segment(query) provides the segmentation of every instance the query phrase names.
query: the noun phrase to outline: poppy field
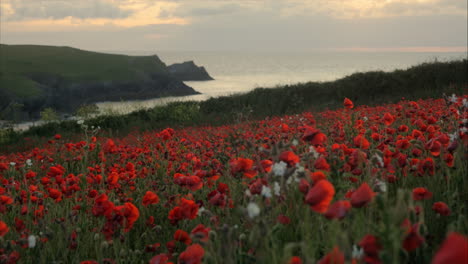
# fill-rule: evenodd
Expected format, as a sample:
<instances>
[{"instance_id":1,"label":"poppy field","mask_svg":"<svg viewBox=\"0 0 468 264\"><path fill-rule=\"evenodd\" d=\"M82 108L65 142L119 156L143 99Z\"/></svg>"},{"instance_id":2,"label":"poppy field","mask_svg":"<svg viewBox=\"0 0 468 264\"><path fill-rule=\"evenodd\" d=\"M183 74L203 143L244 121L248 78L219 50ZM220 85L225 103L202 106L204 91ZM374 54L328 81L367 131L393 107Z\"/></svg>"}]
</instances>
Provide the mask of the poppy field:
<instances>
[{"instance_id":1,"label":"poppy field","mask_svg":"<svg viewBox=\"0 0 468 264\"><path fill-rule=\"evenodd\" d=\"M134 132L123 138L107 138L96 129L83 126L82 140L74 143L58 134L43 145L21 153L8 153L0 156L0 263L149 263L153 264L242 263L338 263L468 263L468 95L453 96L444 98L412 101L402 99L399 103L376 106L355 105L346 97L341 109L269 118L216 127L194 127L148 132Z\"/></svg>"}]
</instances>

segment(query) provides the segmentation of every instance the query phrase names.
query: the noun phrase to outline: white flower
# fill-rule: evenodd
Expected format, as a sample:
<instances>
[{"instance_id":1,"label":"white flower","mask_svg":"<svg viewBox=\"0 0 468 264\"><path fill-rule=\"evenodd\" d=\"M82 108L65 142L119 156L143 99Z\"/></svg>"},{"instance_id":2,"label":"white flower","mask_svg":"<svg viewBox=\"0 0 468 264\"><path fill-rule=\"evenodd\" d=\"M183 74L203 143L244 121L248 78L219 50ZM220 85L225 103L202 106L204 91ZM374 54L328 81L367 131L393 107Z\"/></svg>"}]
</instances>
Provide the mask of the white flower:
<instances>
[{"instance_id":1,"label":"white flower","mask_svg":"<svg viewBox=\"0 0 468 264\"><path fill-rule=\"evenodd\" d=\"M201 216L204 211L205 211L207 210L203 207L200 207L197 214L199 216Z\"/></svg>"},{"instance_id":2,"label":"white flower","mask_svg":"<svg viewBox=\"0 0 468 264\"><path fill-rule=\"evenodd\" d=\"M248 188L245 192L245 195L249 197L253 196L252 195L249 189Z\"/></svg>"},{"instance_id":3,"label":"white flower","mask_svg":"<svg viewBox=\"0 0 468 264\"><path fill-rule=\"evenodd\" d=\"M311 146L309 148L309 152L313 154L314 158L316 159L318 158L320 154L316 151L315 147Z\"/></svg>"},{"instance_id":4,"label":"white flower","mask_svg":"<svg viewBox=\"0 0 468 264\"><path fill-rule=\"evenodd\" d=\"M468 101L465 97L462 102L463 103L463 107L466 108L468 108Z\"/></svg>"},{"instance_id":5,"label":"white flower","mask_svg":"<svg viewBox=\"0 0 468 264\"><path fill-rule=\"evenodd\" d=\"M361 259L364 254L363 249L361 248L357 249L359 248L355 245L353 245L352 258L355 259Z\"/></svg>"},{"instance_id":6,"label":"white flower","mask_svg":"<svg viewBox=\"0 0 468 264\"><path fill-rule=\"evenodd\" d=\"M27 159L26 161L26 165L31 166L32 166L32 163L31 159Z\"/></svg>"},{"instance_id":7,"label":"white flower","mask_svg":"<svg viewBox=\"0 0 468 264\"><path fill-rule=\"evenodd\" d=\"M458 139L458 133L454 132L456 133L450 134L449 135L451 143L452 142L457 139Z\"/></svg>"},{"instance_id":8,"label":"white flower","mask_svg":"<svg viewBox=\"0 0 468 264\"><path fill-rule=\"evenodd\" d=\"M84 122L84 120L78 120L77 123L78 125L82 125Z\"/></svg>"},{"instance_id":9,"label":"white flower","mask_svg":"<svg viewBox=\"0 0 468 264\"><path fill-rule=\"evenodd\" d=\"M284 176L287 167L287 163L280 161L279 163L275 163L272 167L273 173L275 176Z\"/></svg>"},{"instance_id":10,"label":"white flower","mask_svg":"<svg viewBox=\"0 0 468 264\"><path fill-rule=\"evenodd\" d=\"M368 121L368 117L366 116L364 116L363 119L364 121Z\"/></svg>"},{"instance_id":11,"label":"white flower","mask_svg":"<svg viewBox=\"0 0 468 264\"><path fill-rule=\"evenodd\" d=\"M468 128L464 127L462 127L461 129L460 127L460 132L464 134L468 132Z\"/></svg>"},{"instance_id":12,"label":"white flower","mask_svg":"<svg viewBox=\"0 0 468 264\"><path fill-rule=\"evenodd\" d=\"M273 187L274 193L277 197L278 196L280 195L281 188L278 182L274 182Z\"/></svg>"},{"instance_id":13,"label":"white flower","mask_svg":"<svg viewBox=\"0 0 468 264\"><path fill-rule=\"evenodd\" d=\"M10 162L10 166L12 166L12 167L16 165L16 163L14 162Z\"/></svg>"},{"instance_id":14,"label":"white flower","mask_svg":"<svg viewBox=\"0 0 468 264\"><path fill-rule=\"evenodd\" d=\"M259 206L255 203L254 202L250 202L247 207L247 211L248 215L250 218L254 218L260 214L260 210Z\"/></svg>"},{"instance_id":15,"label":"white flower","mask_svg":"<svg viewBox=\"0 0 468 264\"><path fill-rule=\"evenodd\" d=\"M375 153L373 157L376 159L380 167L384 167L384 163L382 157L376 153Z\"/></svg>"},{"instance_id":16,"label":"white flower","mask_svg":"<svg viewBox=\"0 0 468 264\"><path fill-rule=\"evenodd\" d=\"M449 96L449 101L453 103L457 103L458 98L457 98L455 94L451 94L453 95L450 97Z\"/></svg>"},{"instance_id":17,"label":"white flower","mask_svg":"<svg viewBox=\"0 0 468 264\"><path fill-rule=\"evenodd\" d=\"M374 184L375 188L378 192L383 192L381 193L387 192L387 186L385 182L380 180L376 179Z\"/></svg>"},{"instance_id":18,"label":"white flower","mask_svg":"<svg viewBox=\"0 0 468 264\"><path fill-rule=\"evenodd\" d=\"M297 146L299 142L297 141L299 140L295 139L292 141L292 145Z\"/></svg>"},{"instance_id":19,"label":"white flower","mask_svg":"<svg viewBox=\"0 0 468 264\"><path fill-rule=\"evenodd\" d=\"M262 186L261 195L262 195L266 198L271 198L272 194L271 192L271 188L268 187L264 185Z\"/></svg>"},{"instance_id":20,"label":"white flower","mask_svg":"<svg viewBox=\"0 0 468 264\"><path fill-rule=\"evenodd\" d=\"M30 248L34 248L36 245L36 236L32 235L28 236L28 247Z\"/></svg>"}]
</instances>

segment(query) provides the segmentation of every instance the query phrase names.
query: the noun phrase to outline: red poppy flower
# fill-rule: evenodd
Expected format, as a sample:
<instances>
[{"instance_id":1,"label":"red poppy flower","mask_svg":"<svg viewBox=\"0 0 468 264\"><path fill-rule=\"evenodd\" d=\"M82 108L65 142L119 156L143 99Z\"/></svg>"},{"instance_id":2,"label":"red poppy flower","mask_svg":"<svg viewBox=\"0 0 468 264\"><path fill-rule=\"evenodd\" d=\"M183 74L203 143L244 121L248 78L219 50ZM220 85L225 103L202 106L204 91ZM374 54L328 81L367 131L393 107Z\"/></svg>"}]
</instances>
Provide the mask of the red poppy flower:
<instances>
[{"instance_id":1,"label":"red poppy flower","mask_svg":"<svg viewBox=\"0 0 468 264\"><path fill-rule=\"evenodd\" d=\"M379 257L379 252L382 248L381 244L380 243L376 237L372 235L365 235L359 243L359 245L363 250L365 255L364 258L365 263L381 263Z\"/></svg>"},{"instance_id":2,"label":"red poppy flower","mask_svg":"<svg viewBox=\"0 0 468 264\"><path fill-rule=\"evenodd\" d=\"M159 198L158 195L150 191L147 191L143 198L142 204L145 206L147 206L151 204L157 204L159 202Z\"/></svg>"},{"instance_id":3,"label":"red poppy flower","mask_svg":"<svg viewBox=\"0 0 468 264\"><path fill-rule=\"evenodd\" d=\"M294 152L290 151L285 151L281 153L279 157L280 160L288 164L288 166L292 167L296 165L300 160L299 156L297 156Z\"/></svg>"},{"instance_id":4,"label":"red poppy flower","mask_svg":"<svg viewBox=\"0 0 468 264\"><path fill-rule=\"evenodd\" d=\"M310 177L314 183L315 183L321 180L326 179L326 175L321 171L317 171L312 173L311 172Z\"/></svg>"},{"instance_id":5,"label":"red poppy flower","mask_svg":"<svg viewBox=\"0 0 468 264\"><path fill-rule=\"evenodd\" d=\"M188 234L188 233L183 230L178 229L178 230L175 231L174 236L174 240L179 241L187 245L189 245L193 242Z\"/></svg>"},{"instance_id":6,"label":"red poppy flower","mask_svg":"<svg viewBox=\"0 0 468 264\"><path fill-rule=\"evenodd\" d=\"M320 157L315 161L314 166L315 169L320 170L328 171L330 170L330 166L324 157Z\"/></svg>"},{"instance_id":7,"label":"red poppy flower","mask_svg":"<svg viewBox=\"0 0 468 264\"><path fill-rule=\"evenodd\" d=\"M194 244L186 248L186 250L181 253L178 259L178 263L181 264L201 264L204 254L204 249L198 244Z\"/></svg>"},{"instance_id":8,"label":"red poppy flower","mask_svg":"<svg viewBox=\"0 0 468 264\"><path fill-rule=\"evenodd\" d=\"M280 224L287 225L291 223L291 222L290 218L282 214L277 217L277 222L282 223Z\"/></svg>"},{"instance_id":9,"label":"red poppy flower","mask_svg":"<svg viewBox=\"0 0 468 264\"><path fill-rule=\"evenodd\" d=\"M369 141L362 135L359 135L355 137L353 143L354 141L354 146L363 149L368 149L370 145Z\"/></svg>"},{"instance_id":10,"label":"red poppy flower","mask_svg":"<svg viewBox=\"0 0 468 264\"><path fill-rule=\"evenodd\" d=\"M324 216L329 219L343 219L348 213L351 208L351 204L348 200L345 200L341 201L337 201L330 205Z\"/></svg>"},{"instance_id":11,"label":"red poppy flower","mask_svg":"<svg viewBox=\"0 0 468 264\"><path fill-rule=\"evenodd\" d=\"M319 264L344 264L344 255L339 249L336 245L332 250L331 252L330 252L320 260L316 263Z\"/></svg>"},{"instance_id":12,"label":"red poppy flower","mask_svg":"<svg viewBox=\"0 0 468 264\"><path fill-rule=\"evenodd\" d=\"M375 194L372 190L367 183L363 183L356 191L354 191L350 198L351 198L351 205L356 208L359 208L364 206L368 204L372 200L375 195Z\"/></svg>"},{"instance_id":13,"label":"red poppy flower","mask_svg":"<svg viewBox=\"0 0 468 264\"><path fill-rule=\"evenodd\" d=\"M6 235L7 232L8 234L9 229L5 222L4 222L0 220L0 237L2 237Z\"/></svg>"},{"instance_id":14,"label":"red poppy flower","mask_svg":"<svg viewBox=\"0 0 468 264\"><path fill-rule=\"evenodd\" d=\"M293 256L293 258L292 256L288 262L288 264L301 264L303 263L300 257L296 256Z\"/></svg>"},{"instance_id":15,"label":"red poppy flower","mask_svg":"<svg viewBox=\"0 0 468 264\"><path fill-rule=\"evenodd\" d=\"M328 180L322 180L317 183L311 188L309 190L307 194L305 199L306 203L310 205L312 210L317 211L315 212L323 213L327 210L329 205L332 200L335 193L334 187Z\"/></svg>"},{"instance_id":16,"label":"red poppy flower","mask_svg":"<svg viewBox=\"0 0 468 264\"><path fill-rule=\"evenodd\" d=\"M349 99L347 98L345 98L344 100L344 104L343 102L345 108L352 109L354 106L353 102Z\"/></svg>"},{"instance_id":17,"label":"red poppy flower","mask_svg":"<svg viewBox=\"0 0 468 264\"><path fill-rule=\"evenodd\" d=\"M201 241L206 242L209 240L209 233L211 229L206 227L202 224L198 224L191 232L191 235Z\"/></svg>"},{"instance_id":18,"label":"red poppy flower","mask_svg":"<svg viewBox=\"0 0 468 264\"><path fill-rule=\"evenodd\" d=\"M464 264L468 263L468 241L467 237L462 235L455 232L451 232L447 237L442 244L437 252L434 256L432 260L432 264Z\"/></svg>"},{"instance_id":19,"label":"red poppy flower","mask_svg":"<svg viewBox=\"0 0 468 264\"><path fill-rule=\"evenodd\" d=\"M180 173L176 173L174 176L174 183L175 183L180 186L190 189L191 191L195 191L200 189L203 187L203 183L200 177L193 175L195 176L186 176Z\"/></svg>"},{"instance_id":20,"label":"red poppy flower","mask_svg":"<svg viewBox=\"0 0 468 264\"><path fill-rule=\"evenodd\" d=\"M444 216L449 216L451 212L449 208L446 203L442 202L435 202L432 207L432 211L433 210L437 213Z\"/></svg>"},{"instance_id":21,"label":"red poppy flower","mask_svg":"<svg viewBox=\"0 0 468 264\"><path fill-rule=\"evenodd\" d=\"M403 241L402 246L407 252L413 251L421 246L424 241L424 239L419 233L419 223L416 223L412 225L411 226L411 222L407 219L406 219L403 224L403 228L407 229L406 230L406 235Z\"/></svg>"},{"instance_id":22,"label":"red poppy flower","mask_svg":"<svg viewBox=\"0 0 468 264\"><path fill-rule=\"evenodd\" d=\"M302 140L309 142L311 145L316 146L320 146L324 144L324 143L327 139L326 135L320 132L321 131L317 129L306 125L304 133Z\"/></svg>"},{"instance_id":23,"label":"red poppy flower","mask_svg":"<svg viewBox=\"0 0 468 264\"><path fill-rule=\"evenodd\" d=\"M432 193L425 188L423 187L418 187L413 189L413 200L426 200L431 198L432 197Z\"/></svg>"},{"instance_id":24,"label":"red poppy flower","mask_svg":"<svg viewBox=\"0 0 468 264\"><path fill-rule=\"evenodd\" d=\"M248 178L252 178L256 176L257 172L251 168L253 168L253 160L249 159L241 158L236 158L238 159L231 160L230 163L231 173L235 175L236 174L240 172L243 173L244 176Z\"/></svg>"},{"instance_id":25,"label":"red poppy flower","mask_svg":"<svg viewBox=\"0 0 468 264\"><path fill-rule=\"evenodd\" d=\"M149 264L169 264L168 262L169 258L166 254L159 254L150 259Z\"/></svg>"},{"instance_id":26,"label":"red poppy flower","mask_svg":"<svg viewBox=\"0 0 468 264\"><path fill-rule=\"evenodd\" d=\"M60 201L62 196L62 192L56 189L50 188L48 190L49 193L49 197L53 199L58 202L59 201Z\"/></svg>"},{"instance_id":27,"label":"red poppy flower","mask_svg":"<svg viewBox=\"0 0 468 264\"><path fill-rule=\"evenodd\" d=\"M384 122L384 123L386 126L390 126L395 120L394 116L387 112L388 113L385 113L383 118Z\"/></svg>"}]
</instances>

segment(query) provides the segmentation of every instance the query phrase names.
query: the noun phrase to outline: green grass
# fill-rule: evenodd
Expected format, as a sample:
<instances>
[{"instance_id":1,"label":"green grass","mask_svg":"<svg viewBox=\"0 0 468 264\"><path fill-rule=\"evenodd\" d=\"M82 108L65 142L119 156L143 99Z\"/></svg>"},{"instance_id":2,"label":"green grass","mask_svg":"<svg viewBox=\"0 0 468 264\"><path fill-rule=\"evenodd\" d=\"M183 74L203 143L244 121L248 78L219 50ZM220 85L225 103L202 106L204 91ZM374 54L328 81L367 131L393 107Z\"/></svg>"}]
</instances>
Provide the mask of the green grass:
<instances>
[{"instance_id":1,"label":"green grass","mask_svg":"<svg viewBox=\"0 0 468 264\"><path fill-rule=\"evenodd\" d=\"M156 56L132 56L108 54L86 51L69 47L42 46L36 45L8 45L0 44L0 89L5 89L11 92L18 97L28 97L37 96L39 91L36 84L31 81L32 78L50 78L50 76L57 76L61 78L66 82L112 81L130 81L139 79L146 76L151 73L159 73L166 74L166 68L164 63Z\"/></svg>"}]
</instances>

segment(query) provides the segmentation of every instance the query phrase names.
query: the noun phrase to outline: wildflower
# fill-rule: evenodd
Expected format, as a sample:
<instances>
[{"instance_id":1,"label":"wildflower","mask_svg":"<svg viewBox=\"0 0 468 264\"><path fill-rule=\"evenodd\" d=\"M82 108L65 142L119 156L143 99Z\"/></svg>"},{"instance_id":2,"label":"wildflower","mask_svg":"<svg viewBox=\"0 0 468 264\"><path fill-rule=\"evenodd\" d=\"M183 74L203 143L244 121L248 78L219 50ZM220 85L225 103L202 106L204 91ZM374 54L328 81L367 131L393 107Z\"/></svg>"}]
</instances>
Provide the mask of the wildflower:
<instances>
[{"instance_id":1,"label":"wildflower","mask_svg":"<svg viewBox=\"0 0 468 264\"><path fill-rule=\"evenodd\" d=\"M147 191L143 198L142 204L145 206L147 206L151 204L157 204L159 201L159 197L154 193L150 191Z\"/></svg>"},{"instance_id":2,"label":"wildflower","mask_svg":"<svg viewBox=\"0 0 468 264\"><path fill-rule=\"evenodd\" d=\"M28 247L30 248L34 248L36 245L36 236L33 235L29 235L28 238Z\"/></svg>"},{"instance_id":3,"label":"wildflower","mask_svg":"<svg viewBox=\"0 0 468 264\"><path fill-rule=\"evenodd\" d=\"M268 187L264 185L262 185L261 195L262 195L266 198L270 198L272 197L271 188Z\"/></svg>"},{"instance_id":4,"label":"wildflower","mask_svg":"<svg viewBox=\"0 0 468 264\"><path fill-rule=\"evenodd\" d=\"M284 176L285 173L287 168L287 163L280 161L279 163L275 163L272 168L274 176Z\"/></svg>"},{"instance_id":5,"label":"wildflower","mask_svg":"<svg viewBox=\"0 0 468 264\"><path fill-rule=\"evenodd\" d=\"M209 233L211 229L206 227L202 224L198 224L191 232L191 235L194 236L203 242L207 242L209 239Z\"/></svg>"},{"instance_id":6,"label":"wildflower","mask_svg":"<svg viewBox=\"0 0 468 264\"><path fill-rule=\"evenodd\" d=\"M253 168L253 160L249 159L242 158L238 158L230 161L230 165L231 171L232 174L236 174L240 172L243 173L244 176L248 178L252 178L256 176L257 172L251 168Z\"/></svg>"},{"instance_id":7,"label":"wildflower","mask_svg":"<svg viewBox=\"0 0 468 264\"><path fill-rule=\"evenodd\" d=\"M186 248L186 250L181 253L178 259L178 263L181 264L201 264L204 254L204 249L198 244L194 244Z\"/></svg>"},{"instance_id":8,"label":"wildflower","mask_svg":"<svg viewBox=\"0 0 468 264\"><path fill-rule=\"evenodd\" d=\"M324 134L319 130L315 128L308 126L306 126L304 133L303 137L302 135L302 140L303 140L310 143L313 146L322 146L325 142L327 139L326 135Z\"/></svg>"},{"instance_id":9,"label":"wildflower","mask_svg":"<svg viewBox=\"0 0 468 264\"><path fill-rule=\"evenodd\" d=\"M178 229L178 230L175 231L174 236L174 240L177 241L181 242L187 245L189 245L193 242L188 234L188 233L183 230Z\"/></svg>"},{"instance_id":10,"label":"wildflower","mask_svg":"<svg viewBox=\"0 0 468 264\"><path fill-rule=\"evenodd\" d=\"M9 229L5 222L4 222L0 220L0 237L2 237L6 235L7 232L8 234Z\"/></svg>"},{"instance_id":11,"label":"wildflower","mask_svg":"<svg viewBox=\"0 0 468 264\"><path fill-rule=\"evenodd\" d=\"M330 252L320 260L316 263L319 264L344 264L344 255L339 249L336 245L332 250L331 252Z\"/></svg>"},{"instance_id":12,"label":"wildflower","mask_svg":"<svg viewBox=\"0 0 468 264\"><path fill-rule=\"evenodd\" d=\"M254 218L260 214L260 210L259 206L255 203L254 202L250 202L247 207L247 212L249 217L253 219Z\"/></svg>"},{"instance_id":13,"label":"wildflower","mask_svg":"<svg viewBox=\"0 0 468 264\"><path fill-rule=\"evenodd\" d=\"M28 166L32 166L33 164L31 160L32 159L27 159L26 162L27 167Z\"/></svg>"},{"instance_id":14,"label":"wildflower","mask_svg":"<svg viewBox=\"0 0 468 264\"><path fill-rule=\"evenodd\" d=\"M352 256L353 259L361 259L364 254L364 252L362 248L358 248L357 245L353 245Z\"/></svg>"},{"instance_id":15,"label":"wildflower","mask_svg":"<svg viewBox=\"0 0 468 264\"><path fill-rule=\"evenodd\" d=\"M363 238L359 243L359 245L362 249L364 252L364 262L367 263L381 263L379 257L379 252L382 248L382 247L380 243L376 237L372 235L367 235L363 237Z\"/></svg>"},{"instance_id":16,"label":"wildflower","mask_svg":"<svg viewBox=\"0 0 468 264\"><path fill-rule=\"evenodd\" d=\"M287 225L291 223L291 222L290 218L282 214L278 216L277 219L278 222L284 225Z\"/></svg>"},{"instance_id":17,"label":"wildflower","mask_svg":"<svg viewBox=\"0 0 468 264\"><path fill-rule=\"evenodd\" d=\"M432 260L432 264L444 264L448 263L453 264L464 264L468 263L468 241L467 237L455 232L451 232L446 238L434 256Z\"/></svg>"},{"instance_id":18,"label":"wildflower","mask_svg":"<svg viewBox=\"0 0 468 264\"><path fill-rule=\"evenodd\" d=\"M419 223L416 223L412 225L410 221L407 219L403 222L403 226L406 230L406 235L403 241L402 246L406 251L413 251L418 248L419 248L422 243L424 242L424 238L419 234Z\"/></svg>"},{"instance_id":19,"label":"wildflower","mask_svg":"<svg viewBox=\"0 0 468 264\"><path fill-rule=\"evenodd\" d=\"M454 94L453 94L448 98L450 102L455 103L459 102L458 101L458 99L456 95Z\"/></svg>"},{"instance_id":20,"label":"wildflower","mask_svg":"<svg viewBox=\"0 0 468 264\"><path fill-rule=\"evenodd\" d=\"M418 187L413 189L413 200L426 200L431 198L432 197L432 193L425 188L421 187Z\"/></svg>"},{"instance_id":21,"label":"wildflower","mask_svg":"<svg viewBox=\"0 0 468 264\"><path fill-rule=\"evenodd\" d=\"M449 216L451 212L449 208L446 203L442 202L435 202L432 207L432 210L441 215L445 216Z\"/></svg>"},{"instance_id":22,"label":"wildflower","mask_svg":"<svg viewBox=\"0 0 468 264\"><path fill-rule=\"evenodd\" d=\"M330 170L330 166L324 157L320 157L315 161L314 166L315 169L320 170L328 171Z\"/></svg>"},{"instance_id":23,"label":"wildflower","mask_svg":"<svg viewBox=\"0 0 468 264\"><path fill-rule=\"evenodd\" d=\"M301 264L303 263L300 257L296 256L293 256L293 258L292 256L288 262L288 264Z\"/></svg>"},{"instance_id":24,"label":"wildflower","mask_svg":"<svg viewBox=\"0 0 468 264\"><path fill-rule=\"evenodd\" d=\"M149 262L149 264L168 264L169 257L165 254L161 254L154 256Z\"/></svg>"},{"instance_id":25,"label":"wildflower","mask_svg":"<svg viewBox=\"0 0 468 264\"><path fill-rule=\"evenodd\" d=\"M375 194L371 189L367 183L363 183L351 196L351 203L353 207L358 208L362 207L368 204L372 200L375 195Z\"/></svg>"},{"instance_id":26,"label":"wildflower","mask_svg":"<svg viewBox=\"0 0 468 264\"><path fill-rule=\"evenodd\" d=\"M274 194L277 196L280 196L281 187L278 182L275 181L273 185Z\"/></svg>"},{"instance_id":27,"label":"wildflower","mask_svg":"<svg viewBox=\"0 0 468 264\"><path fill-rule=\"evenodd\" d=\"M312 188L310 188L307 194L305 199L306 203L310 205L312 210L317 212L322 213L326 212L330 203L333 198L335 191L334 187L329 181L325 180L321 180L315 184Z\"/></svg>"},{"instance_id":28,"label":"wildflower","mask_svg":"<svg viewBox=\"0 0 468 264\"><path fill-rule=\"evenodd\" d=\"M325 213L324 216L329 219L338 219L340 220L344 218L348 213L351 208L351 204L348 200L345 200L341 201L337 201L330 205L328 209Z\"/></svg>"},{"instance_id":29,"label":"wildflower","mask_svg":"<svg viewBox=\"0 0 468 264\"><path fill-rule=\"evenodd\" d=\"M368 149L370 145L369 141L362 135L359 135L355 137L353 143L354 141L354 146L363 149Z\"/></svg>"},{"instance_id":30,"label":"wildflower","mask_svg":"<svg viewBox=\"0 0 468 264\"><path fill-rule=\"evenodd\" d=\"M352 109L354 106L353 102L349 99L347 98L345 98L344 100L344 104L343 102L345 108Z\"/></svg>"},{"instance_id":31,"label":"wildflower","mask_svg":"<svg viewBox=\"0 0 468 264\"><path fill-rule=\"evenodd\" d=\"M385 182L378 179L376 179L374 183L374 188L379 192L383 193L387 192L387 186Z\"/></svg>"},{"instance_id":32,"label":"wildflower","mask_svg":"<svg viewBox=\"0 0 468 264\"><path fill-rule=\"evenodd\" d=\"M291 167L296 165L300 160L300 159L294 152L290 151L285 151L280 154L279 159L284 162L288 164L287 165Z\"/></svg>"},{"instance_id":33,"label":"wildflower","mask_svg":"<svg viewBox=\"0 0 468 264\"><path fill-rule=\"evenodd\" d=\"M386 126L390 126L395 120L394 116L387 112L388 113L385 113L383 118L384 122L384 123Z\"/></svg>"}]
</instances>

